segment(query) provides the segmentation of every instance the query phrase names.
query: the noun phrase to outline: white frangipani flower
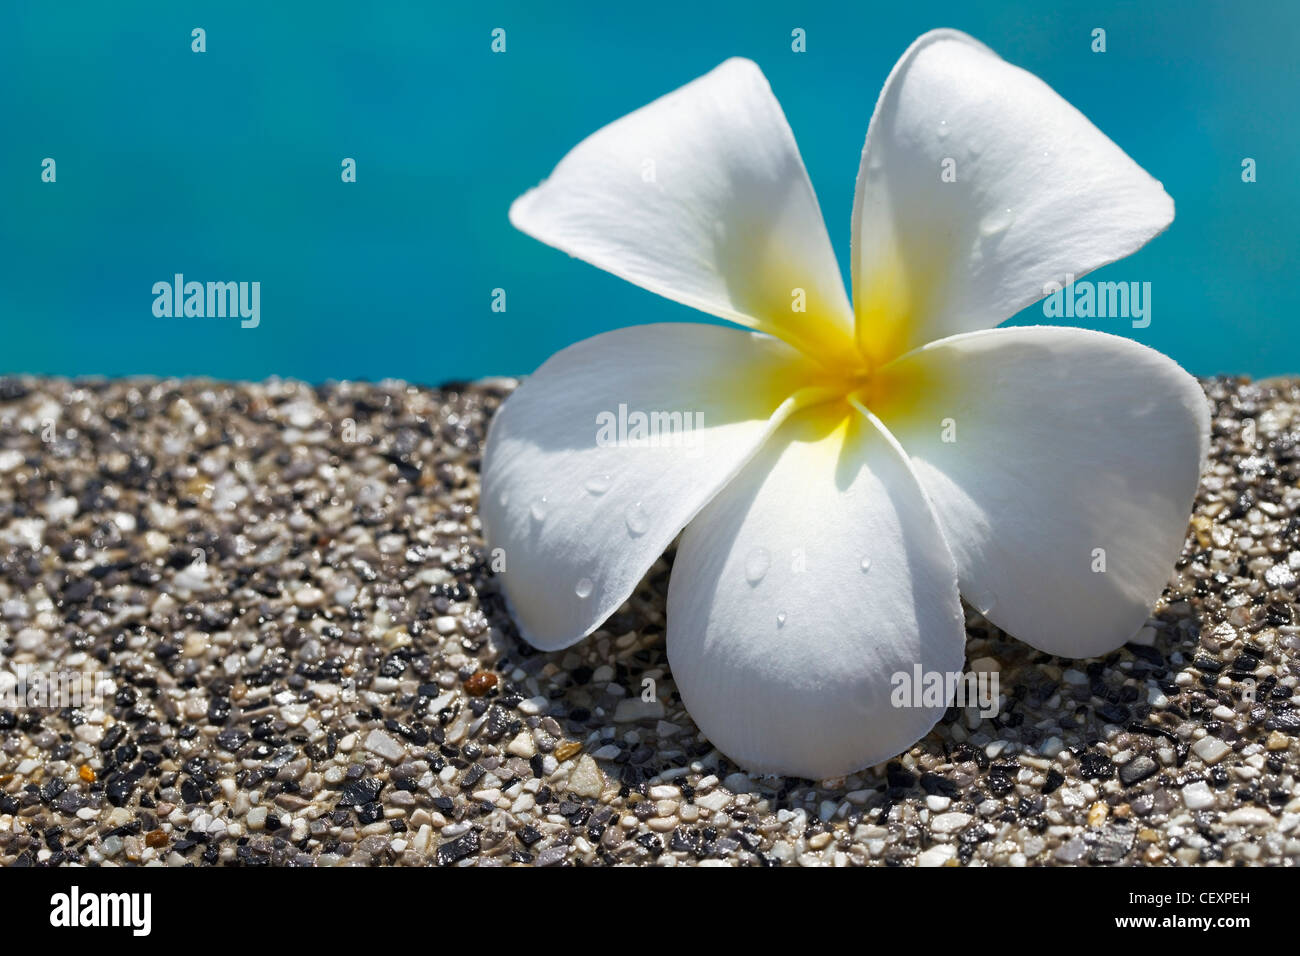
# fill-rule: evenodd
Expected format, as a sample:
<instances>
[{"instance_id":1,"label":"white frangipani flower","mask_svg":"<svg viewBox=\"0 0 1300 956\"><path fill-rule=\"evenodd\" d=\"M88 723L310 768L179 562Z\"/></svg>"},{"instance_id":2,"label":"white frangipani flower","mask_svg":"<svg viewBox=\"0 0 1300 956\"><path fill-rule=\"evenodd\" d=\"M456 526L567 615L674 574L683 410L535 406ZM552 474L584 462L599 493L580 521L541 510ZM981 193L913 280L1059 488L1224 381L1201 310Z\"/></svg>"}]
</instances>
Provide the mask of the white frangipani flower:
<instances>
[{"instance_id":1,"label":"white frangipani flower","mask_svg":"<svg viewBox=\"0 0 1300 956\"><path fill-rule=\"evenodd\" d=\"M569 152L546 181L513 203L510 221L532 236L666 297L753 329L668 323L617 330L579 343L552 357L507 400L492 425L483 461L481 513L489 545L505 550L504 592L524 637L542 650L565 648L601 626L683 528L667 599L667 648L673 674L688 711L713 744L751 771L825 779L890 758L927 733L946 707L892 707L892 675L962 671L965 635L958 589L998 627L1049 653L1085 658L1114 650L1140 629L1178 557L1208 443L1208 406L1198 384L1169 358L1124 338L1062 327L992 328L1044 295L1044 288L1131 254L1171 223L1174 205L1157 182L1043 82L962 33L940 29L918 38L890 74L869 125L852 213L852 306L847 298L818 205L787 121L756 64L738 58L598 131ZM690 447L635 447L598 440L598 422L620 409L703 416Z\"/></svg>"}]
</instances>

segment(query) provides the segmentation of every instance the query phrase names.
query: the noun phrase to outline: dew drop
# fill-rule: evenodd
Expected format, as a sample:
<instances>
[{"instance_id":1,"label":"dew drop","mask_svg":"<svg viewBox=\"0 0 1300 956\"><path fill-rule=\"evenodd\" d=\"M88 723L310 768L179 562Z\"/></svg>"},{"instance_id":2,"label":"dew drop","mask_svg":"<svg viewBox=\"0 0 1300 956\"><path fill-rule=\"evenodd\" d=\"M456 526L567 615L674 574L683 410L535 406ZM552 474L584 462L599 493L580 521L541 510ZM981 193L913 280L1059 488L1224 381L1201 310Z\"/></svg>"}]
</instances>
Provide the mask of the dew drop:
<instances>
[{"instance_id":1,"label":"dew drop","mask_svg":"<svg viewBox=\"0 0 1300 956\"><path fill-rule=\"evenodd\" d=\"M584 486L587 492L594 496L602 495L608 491L612 485L612 476L608 474L593 475L586 481Z\"/></svg>"},{"instance_id":2,"label":"dew drop","mask_svg":"<svg viewBox=\"0 0 1300 956\"><path fill-rule=\"evenodd\" d=\"M502 491L499 497L500 508L505 509L508 505L510 498L507 491Z\"/></svg>"},{"instance_id":3,"label":"dew drop","mask_svg":"<svg viewBox=\"0 0 1300 956\"><path fill-rule=\"evenodd\" d=\"M756 585L764 578L770 567L771 557L767 549L762 547L756 547L748 554L745 564L745 572L746 580L752 585Z\"/></svg>"},{"instance_id":4,"label":"dew drop","mask_svg":"<svg viewBox=\"0 0 1300 956\"><path fill-rule=\"evenodd\" d=\"M871 558L867 556L863 556L860 561L860 569L864 574L870 570L872 563Z\"/></svg>"},{"instance_id":5,"label":"dew drop","mask_svg":"<svg viewBox=\"0 0 1300 956\"><path fill-rule=\"evenodd\" d=\"M547 512L547 498L544 496L539 496L533 500L530 506L530 513L533 519L540 522L545 519Z\"/></svg>"},{"instance_id":6,"label":"dew drop","mask_svg":"<svg viewBox=\"0 0 1300 956\"><path fill-rule=\"evenodd\" d=\"M786 612L779 612L776 616L776 620L778 628L783 627L786 620Z\"/></svg>"},{"instance_id":7,"label":"dew drop","mask_svg":"<svg viewBox=\"0 0 1300 956\"><path fill-rule=\"evenodd\" d=\"M625 513L625 520L629 533L635 537L644 534L649 526L649 516L639 501L627 506Z\"/></svg>"},{"instance_id":8,"label":"dew drop","mask_svg":"<svg viewBox=\"0 0 1300 956\"><path fill-rule=\"evenodd\" d=\"M982 220L979 227L981 237L987 239L995 237L1006 231L1014 221L1014 214L1011 208L1005 208L991 213Z\"/></svg>"},{"instance_id":9,"label":"dew drop","mask_svg":"<svg viewBox=\"0 0 1300 956\"><path fill-rule=\"evenodd\" d=\"M579 598L584 599L588 598L593 593L594 585L591 579L584 577L579 579L575 586L575 593Z\"/></svg>"},{"instance_id":10,"label":"dew drop","mask_svg":"<svg viewBox=\"0 0 1300 956\"><path fill-rule=\"evenodd\" d=\"M938 128L936 131L938 138L942 140L947 138L951 131L951 130L946 120L941 120Z\"/></svg>"}]
</instances>

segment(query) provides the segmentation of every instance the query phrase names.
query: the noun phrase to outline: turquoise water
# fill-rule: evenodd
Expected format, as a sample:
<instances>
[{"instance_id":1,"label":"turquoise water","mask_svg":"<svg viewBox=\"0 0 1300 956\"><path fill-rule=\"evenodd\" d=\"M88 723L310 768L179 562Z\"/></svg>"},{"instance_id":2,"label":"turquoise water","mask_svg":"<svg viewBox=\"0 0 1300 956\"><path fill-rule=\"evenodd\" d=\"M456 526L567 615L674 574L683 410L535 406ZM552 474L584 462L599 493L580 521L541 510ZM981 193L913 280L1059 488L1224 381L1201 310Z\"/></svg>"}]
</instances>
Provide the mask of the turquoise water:
<instances>
[{"instance_id":1,"label":"turquoise water","mask_svg":"<svg viewBox=\"0 0 1300 956\"><path fill-rule=\"evenodd\" d=\"M1172 229L1137 255L1093 274L1092 278L1152 282L1151 325L1134 330L1126 319L1057 320L1132 336L1173 356L1194 373L1300 373L1295 280L1300 254L1300 112L1294 43L1300 35L1300 3L1179 2L818 4L746 3L299 4L295 13L268 3L9 3L0 15L0 101L4 106L0 177L0 372L71 374L201 374L252 380L275 374L309 379L402 377L421 382L527 372L571 341L618 326L698 316L516 233L505 219L510 200L546 175L565 151L598 127L738 54L754 58L769 77L799 141L846 275L854 178L870 111L889 68L914 37L935 25L962 28L1048 81L1163 183L1179 207ZM260 282L260 323L245 330L237 319L156 318L152 286L178 273L197 280ZM491 30L507 29L507 53L490 52ZM357 183L339 180L343 157L357 160ZM1089 50L1094 27L1107 29L1107 53ZM790 32L804 28L809 52L791 53ZM1241 182L1242 158L1256 159L1258 182ZM205 28L207 53L191 52L193 27ZM56 159L56 183L41 183L41 162ZM507 290L507 312L490 309L495 288ZM1045 321L1036 307L1016 322Z\"/></svg>"}]
</instances>

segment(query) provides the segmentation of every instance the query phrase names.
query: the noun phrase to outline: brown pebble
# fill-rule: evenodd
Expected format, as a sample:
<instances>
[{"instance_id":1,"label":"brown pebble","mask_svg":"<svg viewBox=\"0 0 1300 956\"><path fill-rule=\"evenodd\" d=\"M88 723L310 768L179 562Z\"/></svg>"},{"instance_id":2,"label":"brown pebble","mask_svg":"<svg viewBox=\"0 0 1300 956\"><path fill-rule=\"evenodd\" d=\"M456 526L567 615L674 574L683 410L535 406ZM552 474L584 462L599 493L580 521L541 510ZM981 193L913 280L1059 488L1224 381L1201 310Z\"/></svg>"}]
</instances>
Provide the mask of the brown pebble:
<instances>
[{"instance_id":1,"label":"brown pebble","mask_svg":"<svg viewBox=\"0 0 1300 956\"><path fill-rule=\"evenodd\" d=\"M1191 523L1199 545L1203 548L1207 548L1211 547L1213 543L1210 533L1212 526L1212 522L1210 518L1202 514L1192 516Z\"/></svg>"},{"instance_id":2,"label":"brown pebble","mask_svg":"<svg viewBox=\"0 0 1300 956\"><path fill-rule=\"evenodd\" d=\"M161 829L156 829L147 833L145 837L145 842L147 846L154 848L165 846L168 842L168 835Z\"/></svg>"},{"instance_id":3,"label":"brown pebble","mask_svg":"<svg viewBox=\"0 0 1300 956\"><path fill-rule=\"evenodd\" d=\"M465 690L470 696L482 697L498 684L498 676L494 672L480 670L471 675L464 683Z\"/></svg>"},{"instance_id":4,"label":"brown pebble","mask_svg":"<svg viewBox=\"0 0 1300 956\"><path fill-rule=\"evenodd\" d=\"M88 764L82 764L78 770L78 774L81 780L88 783L93 783L96 779L95 771Z\"/></svg>"},{"instance_id":5,"label":"brown pebble","mask_svg":"<svg viewBox=\"0 0 1300 956\"><path fill-rule=\"evenodd\" d=\"M581 751L582 747L581 743L572 741L566 741L557 745L554 750L554 755L557 761L563 762Z\"/></svg>"}]
</instances>

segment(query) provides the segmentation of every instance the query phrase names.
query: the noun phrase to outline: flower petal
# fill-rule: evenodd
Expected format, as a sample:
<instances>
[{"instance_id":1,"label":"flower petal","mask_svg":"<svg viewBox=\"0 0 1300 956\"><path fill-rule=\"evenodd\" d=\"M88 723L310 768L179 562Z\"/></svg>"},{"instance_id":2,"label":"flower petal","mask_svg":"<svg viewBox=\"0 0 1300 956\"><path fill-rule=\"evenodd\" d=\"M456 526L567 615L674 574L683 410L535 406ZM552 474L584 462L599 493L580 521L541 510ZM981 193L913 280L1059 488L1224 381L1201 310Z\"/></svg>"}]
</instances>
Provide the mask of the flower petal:
<instances>
[{"instance_id":1,"label":"flower petal","mask_svg":"<svg viewBox=\"0 0 1300 956\"><path fill-rule=\"evenodd\" d=\"M1209 412L1199 384L1168 357L1129 340L1093 331L1048 327L1022 327L968 333L932 343L882 368L867 402L904 447L930 497L959 568L963 594L995 624L1041 650L1073 658L1104 654L1128 640L1141 626L1172 573L1186 534L1191 506L1208 449Z\"/></svg>"},{"instance_id":2,"label":"flower petal","mask_svg":"<svg viewBox=\"0 0 1300 956\"><path fill-rule=\"evenodd\" d=\"M786 118L759 68L749 60L731 58L704 76L597 131L572 150L542 184L516 200L509 211L512 224L533 237L672 300L782 338L804 350L828 358L853 352L853 317L820 209Z\"/></svg>"},{"instance_id":3,"label":"flower petal","mask_svg":"<svg viewBox=\"0 0 1300 956\"><path fill-rule=\"evenodd\" d=\"M859 343L878 363L942 336L995 326L1045 295L1044 284L1079 276L1132 253L1165 229L1174 217L1173 202L1159 184L1081 114L1036 76L1008 63L969 36L953 30L937 30L918 38L891 72L871 120L859 172L853 218L852 276Z\"/></svg>"},{"instance_id":4,"label":"flower petal","mask_svg":"<svg viewBox=\"0 0 1300 956\"><path fill-rule=\"evenodd\" d=\"M926 707L892 705L893 675L963 670L964 631L953 563L931 512L901 450L874 422L837 401L794 414L745 468L685 530L672 571L668 602L668 653L674 679L691 716L711 742L750 771L821 779L848 773L896 755L926 734L944 712L947 701Z\"/></svg>"},{"instance_id":5,"label":"flower petal","mask_svg":"<svg viewBox=\"0 0 1300 956\"><path fill-rule=\"evenodd\" d=\"M640 579L683 527L749 457L795 403L786 401L817 368L793 349L770 337L718 326L661 324L621 329L583 341L553 356L506 401L491 425L484 453L480 509L488 543L504 561L503 588L524 637L547 651L569 645L592 631L630 595ZM637 415L659 416L656 442L633 448ZM628 422L621 440L616 420Z\"/></svg>"}]
</instances>

